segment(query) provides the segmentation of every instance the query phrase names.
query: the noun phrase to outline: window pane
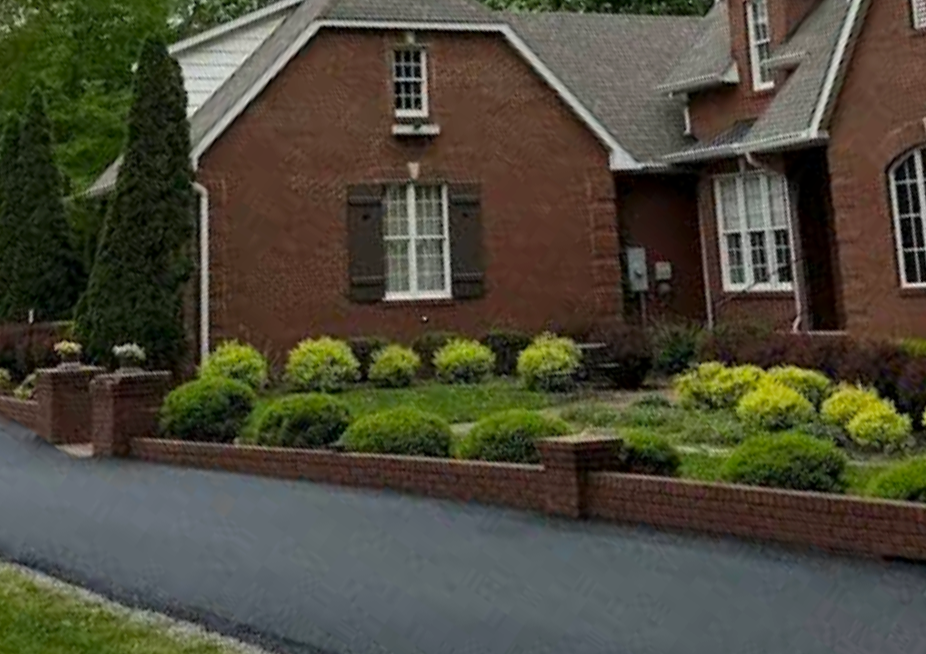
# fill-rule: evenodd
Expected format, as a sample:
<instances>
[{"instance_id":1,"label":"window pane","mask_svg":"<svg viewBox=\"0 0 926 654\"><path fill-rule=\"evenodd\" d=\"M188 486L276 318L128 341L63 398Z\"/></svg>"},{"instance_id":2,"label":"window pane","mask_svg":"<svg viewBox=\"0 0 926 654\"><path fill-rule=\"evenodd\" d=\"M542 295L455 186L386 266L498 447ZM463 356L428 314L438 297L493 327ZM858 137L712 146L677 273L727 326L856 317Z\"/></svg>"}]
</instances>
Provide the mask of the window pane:
<instances>
[{"instance_id":1,"label":"window pane","mask_svg":"<svg viewBox=\"0 0 926 654\"><path fill-rule=\"evenodd\" d=\"M732 234L726 236L727 255L730 283L736 285L745 284L745 271L741 236L738 234Z\"/></svg>"},{"instance_id":2,"label":"window pane","mask_svg":"<svg viewBox=\"0 0 926 654\"><path fill-rule=\"evenodd\" d=\"M737 198L737 183L736 179L726 179L721 182L720 188L721 190L721 210L723 218L723 225L725 230L738 230L741 226L741 221L739 213L739 204Z\"/></svg>"},{"instance_id":3,"label":"window pane","mask_svg":"<svg viewBox=\"0 0 926 654\"><path fill-rule=\"evenodd\" d=\"M746 215L746 224L749 229L759 229L765 227L765 222L764 209L767 198L767 191L766 178L762 176L750 175L745 178L744 183L744 192Z\"/></svg>"},{"instance_id":4,"label":"window pane","mask_svg":"<svg viewBox=\"0 0 926 654\"><path fill-rule=\"evenodd\" d=\"M445 284L443 250L443 239L427 239L416 241L417 261L418 290L423 292L444 290Z\"/></svg>"},{"instance_id":5,"label":"window pane","mask_svg":"<svg viewBox=\"0 0 926 654\"><path fill-rule=\"evenodd\" d=\"M386 206L385 227L384 232L386 237L405 236L408 234L409 222L407 200L407 189L400 186L398 187L388 187L386 197Z\"/></svg>"},{"instance_id":6,"label":"window pane","mask_svg":"<svg viewBox=\"0 0 926 654\"><path fill-rule=\"evenodd\" d=\"M769 180L771 196L771 221L773 227L787 227L788 221L786 197L786 179L782 176L771 176Z\"/></svg>"},{"instance_id":7,"label":"window pane","mask_svg":"<svg viewBox=\"0 0 926 654\"><path fill-rule=\"evenodd\" d=\"M915 249L924 247L923 238L923 225L920 216L912 216L914 217L901 218L900 222L901 232L901 247L905 249Z\"/></svg>"},{"instance_id":8,"label":"window pane","mask_svg":"<svg viewBox=\"0 0 926 654\"><path fill-rule=\"evenodd\" d=\"M394 98L395 108L401 110L423 109L423 81L425 73L421 51L415 50L401 49L395 51L393 68Z\"/></svg>"},{"instance_id":9,"label":"window pane","mask_svg":"<svg viewBox=\"0 0 926 654\"><path fill-rule=\"evenodd\" d=\"M410 291L410 277L408 257L409 249L409 240L392 240L385 242L386 256L386 291L389 293L406 292Z\"/></svg>"},{"instance_id":10,"label":"window pane","mask_svg":"<svg viewBox=\"0 0 926 654\"><path fill-rule=\"evenodd\" d=\"M919 194L917 186L915 182L903 182L896 185L897 192L898 208L900 215L904 216L912 214L919 214L921 210Z\"/></svg>"},{"instance_id":11,"label":"window pane","mask_svg":"<svg viewBox=\"0 0 926 654\"><path fill-rule=\"evenodd\" d=\"M765 242L765 233L761 232L754 232L749 234L751 259L753 275L753 279L755 283L765 283L770 282Z\"/></svg>"},{"instance_id":12,"label":"window pane","mask_svg":"<svg viewBox=\"0 0 926 654\"><path fill-rule=\"evenodd\" d=\"M789 235L787 230L776 230L774 234L776 265L776 281L783 283L789 283L793 281L793 276Z\"/></svg>"},{"instance_id":13,"label":"window pane","mask_svg":"<svg viewBox=\"0 0 926 654\"><path fill-rule=\"evenodd\" d=\"M443 215L441 187L436 186L416 187L416 227L418 236L436 236L443 237Z\"/></svg>"}]
</instances>

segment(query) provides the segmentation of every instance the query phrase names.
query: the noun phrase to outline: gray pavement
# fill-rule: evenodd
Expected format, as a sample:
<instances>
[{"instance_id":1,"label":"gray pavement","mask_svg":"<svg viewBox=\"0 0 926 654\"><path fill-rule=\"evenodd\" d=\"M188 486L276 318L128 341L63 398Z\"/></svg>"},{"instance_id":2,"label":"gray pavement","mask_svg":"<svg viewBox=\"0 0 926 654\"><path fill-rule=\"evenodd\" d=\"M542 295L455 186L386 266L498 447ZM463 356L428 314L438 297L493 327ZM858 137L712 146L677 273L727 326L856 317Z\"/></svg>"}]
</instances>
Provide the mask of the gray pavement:
<instances>
[{"instance_id":1,"label":"gray pavement","mask_svg":"<svg viewBox=\"0 0 926 654\"><path fill-rule=\"evenodd\" d=\"M131 605L161 611L280 652L435 654L624 654L926 654L926 566L838 558L715 539L655 533L648 529L544 519L518 512L380 493L112 460L72 459L18 426L0 419L0 554Z\"/></svg>"}]
</instances>

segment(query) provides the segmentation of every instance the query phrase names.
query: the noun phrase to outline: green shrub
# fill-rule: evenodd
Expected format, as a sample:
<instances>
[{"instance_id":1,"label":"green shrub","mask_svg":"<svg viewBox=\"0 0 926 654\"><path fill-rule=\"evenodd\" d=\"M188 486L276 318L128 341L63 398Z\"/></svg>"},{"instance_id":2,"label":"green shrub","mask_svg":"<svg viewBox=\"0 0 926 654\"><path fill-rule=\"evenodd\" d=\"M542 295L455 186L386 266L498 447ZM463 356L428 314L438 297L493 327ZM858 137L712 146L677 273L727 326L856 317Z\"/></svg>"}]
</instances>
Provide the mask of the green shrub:
<instances>
[{"instance_id":1,"label":"green shrub","mask_svg":"<svg viewBox=\"0 0 926 654\"><path fill-rule=\"evenodd\" d=\"M29 400L34 398L38 377L37 373L33 372L26 376L26 377L23 381L13 392L14 397L19 400Z\"/></svg>"},{"instance_id":2,"label":"green shrub","mask_svg":"<svg viewBox=\"0 0 926 654\"><path fill-rule=\"evenodd\" d=\"M624 471L629 473L661 476L676 476L681 463L680 455L666 438L657 434L643 432L629 434L622 436L619 451L620 468Z\"/></svg>"},{"instance_id":3,"label":"green shrub","mask_svg":"<svg viewBox=\"0 0 926 654\"><path fill-rule=\"evenodd\" d=\"M533 411L514 409L490 415L478 422L463 438L458 441L455 454L458 458L491 461L521 463L539 463L540 454L536 446L537 439L566 435L570 430L569 425L561 419L548 417Z\"/></svg>"},{"instance_id":4,"label":"green shrub","mask_svg":"<svg viewBox=\"0 0 926 654\"><path fill-rule=\"evenodd\" d=\"M475 340L453 339L437 351L434 356L433 363L440 380L447 383L458 383L473 384L483 382L491 375L495 365L495 356L488 347Z\"/></svg>"},{"instance_id":5,"label":"green shrub","mask_svg":"<svg viewBox=\"0 0 926 654\"><path fill-rule=\"evenodd\" d=\"M654 356L653 366L656 373L663 375L675 375L686 371L696 359L701 328L695 325L677 324L662 324L652 330L651 339Z\"/></svg>"},{"instance_id":6,"label":"green shrub","mask_svg":"<svg viewBox=\"0 0 926 654\"><path fill-rule=\"evenodd\" d=\"M302 391L335 392L342 390L351 383L359 379L359 363L347 343L327 337L323 337L316 340L310 339L303 340L290 352L286 366L286 378L295 390Z\"/></svg>"},{"instance_id":7,"label":"green shrub","mask_svg":"<svg viewBox=\"0 0 926 654\"><path fill-rule=\"evenodd\" d=\"M586 366L594 369L599 375L609 380L614 387L622 389L638 389L642 387L653 366L652 346L647 333L638 327L626 326L618 326L595 330L590 337L593 341L604 345L594 355L596 361L603 365L592 365Z\"/></svg>"},{"instance_id":8,"label":"green shrub","mask_svg":"<svg viewBox=\"0 0 926 654\"><path fill-rule=\"evenodd\" d=\"M230 443L238 436L253 407L256 398L253 390L242 382L220 377L213 377L193 380L178 387L169 393L160 410L159 421L162 433L184 440Z\"/></svg>"},{"instance_id":9,"label":"green shrub","mask_svg":"<svg viewBox=\"0 0 926 654\"><path fill-rule=\"evenodd\" d=\"M200 376L204 378L213 377L222 377L239 381L256 390L265 386L268 378L268 363L265 357L253 347L233 340L223 343L207 356L200 370Z\"/></svg>"},{"instance_id":10,"label":"green shrub","mask_svg":"<svg viewBox=\"0 0 926 654\"><path fill-rule=\"evenodd\" d=\"M900 350L907 354L914 357L926 357L926 338L905 338L900 343Z\"/></svg>"},{"instance_id":11,"label":"green shrub","mask_svg":"<svg viewBox=\"0 0 926 654\"><path fill-rule=\"evenodd\" d=\"M880 473L871 479L866 489L868 495L884 499L917 502L926 502L926 457L921 456L894 465Z\"/></svg>"},{"instance_id":12,"label":"green shrub","mask_svg":"<svg viewBox=\"0 0 926 654\"><path fill-rule=\"evenodd\" d=\"M241 440L247 443L275 447L318 448L337 441L350 424L350 412L344 403L328 395L313 394L294 394L274 399L260 405L252 411L243 430Z\"/></svg>"},{"instance_id":13,"label":"green shrub","mask_svg":"<svg viewBox=\"0 0 926 654\"><path fill-rule=\"evenodd\" d=\"M611 426L620 419L621 413L613 407L606 404L596 403L574 405L561 410L560 417L570 423L585 427L595 427L602 428Z\"/></svg>"},{"instance_id":14,"label":"green shrub","mask_svg":"<svg viewBox=\"0 0 926 654\"><path fill-rule=\"evenodd\" d=\"M491 349L495 356L495 375L500 376L510 376L516 373L518 357L531 343L531 338L528 334L517 331L494 329L483 340L484 344Z\"/></svg>"},{"instance_id":15,"label":"green shrub","mask_svg":"<svg viewBox=\"0 0 926 654\"><path fill-rule=\"evenodd\" d=\"M14 390L15 386L10 372L4 368L0 368L0 395L8 394Z\"/></svg>"},{"instance_id":16,"label":"green shrub","mask_svg":"<svg viewBox=\"0 0 926 654\"><path fill-rule=\"evenodd\" d=\"M845 384L840 384L832 395L821 404L820 414L824 422L845 428L849 423L860 411L874 403L878 403L880 399L874 391L857 386Z\"/></svg>"},{"instance_id":17,"label":"green shrub","mask_svg":"<svg viewBox=\"0 0 926 654\"><path fill-rule=\"evenodd\" d=\"M406 387L410 385L421 365L421 361L417 354L412 350L399 345L390 345L375 353L368 374L369 380L382 387L395 388Z\"/></svg>"},{"instance_id":18,"label":"green shrub","mask_svg":"<svg viewBox=\"0 0 926 654\"><path fill-rule=\"evenodd\" d=\"M581 352L573 340L546 333L538 337L519 355L517 369L518 376L529 389L550 392L564 392L572 389L575 383L574 376L581 366Z\"/></svg>"},{"instance_id":19,"label":"green shrub","mask_svg":"<svg viewBox=\"0 0 926 654\"><path fill-rule=\"evenodd\" d=\"M348 344L352 352L360 365L359 378L362 381L367 381L369 370L375 354L389 345L388 341L382 338L374 336L375 337L361 337L348 339Z\"/></svg>"},{"instance_id":20,"label":"green shrub","mask_svg":"<svg viewBox=\"0 0 926 654\"><path fill-rule=\"evenodd\" d=\"M679 396L680 404L687 408L710 409L719 409L734 408L745 395L757 388L766 375L762 369L749 365L729 368L715 361L701 364L693 370L678 376L673 381L673 385Z\"/></svg>"},{"instance_id":21,"label":"green shrub","mask_svg":"<svg viewBox=\"0 0 926 654\"><path fill-rule=\"evenodd\" d=\"M911 435L912 429L912 422L909 416L899 414L893 404L884 400L869 403L853 417L846 426L846 432L853 443L864 448L895 450L902 448Z\"/></svg>"},{"instance_id":22,"label":"green shrub","mask_svg":"<svg viewBox=\"0 0 926 654\"><path fill-rule=\"evenodd\" d=\"M436 372L433 362L435 354L439 350L452 340L462 339L463 337L454 333L448 332L437 331L433 332L427 332L416 338L412 345L412 349L419 355L422 365L420 372L422 377L429 378L434 376Z\"/></svg>"},{"instance_id":23,"label":"green shrub","mask_svg":"<svg viewBox=\"0 0 926 654\"><path fill-rule=\"evenodd\" d=\"M721 477L728 482L805 491L840 492L845 489L844 473L847 462L845 455L832 443L822 441L801 433L786 433L773 435L758 435L748 439L736 448L722 467Z\"/></svg>"},{"instance_id":24,"label":"green shrub","mask_svg":"<svg viewBox=\"0 0 926 654\"><path fill-rule=\"evenodd\" d=\"M450 452L452 436L450 425L440 417L409 407L401 407L369 415L357 420L345 431L339 442L349 451L355 452L434 457L448 457Z\"/></svg>"},{"instance_id":25,"label":"green shrub","mask_svg":"<svg viewBox=\"0 0 926 654\"><path fill-rule=\"evenodd\" d=\"M790 429L813 420L815 413L814 408L809 400L791 387L772 381L767 381L762 383L754 390L744 395L737 405L736 412L738 418L751 428L757 430L776 431Z\"/></svg>"},{"instance_id":26,"label":"green shrub","mask_svg":"<svg viewBox=\"0 0 926 654\"><path fill-rule=\"evenodd\" d=\"M744 441L747 437L755 435L756 431L746 426L736 415L735 410L714 410L708 411L688 410L681 418L682 431L685 435L685 440L691 443L698 443L719 446L734 446Z\"/></svg>"},{"instance_id":27,"label":"green shrub","mask_svg":"<svg viewBox=\"0 0 926 654\"><path fill-rule=\"evenodd\" d=\"M825 375L817 371L805 369L794 366L772 367L767 373L770 379L792 389L800 394L805 398L815 407L819 407L832 389L832 381Z\"/></svg>"}]
</instances>

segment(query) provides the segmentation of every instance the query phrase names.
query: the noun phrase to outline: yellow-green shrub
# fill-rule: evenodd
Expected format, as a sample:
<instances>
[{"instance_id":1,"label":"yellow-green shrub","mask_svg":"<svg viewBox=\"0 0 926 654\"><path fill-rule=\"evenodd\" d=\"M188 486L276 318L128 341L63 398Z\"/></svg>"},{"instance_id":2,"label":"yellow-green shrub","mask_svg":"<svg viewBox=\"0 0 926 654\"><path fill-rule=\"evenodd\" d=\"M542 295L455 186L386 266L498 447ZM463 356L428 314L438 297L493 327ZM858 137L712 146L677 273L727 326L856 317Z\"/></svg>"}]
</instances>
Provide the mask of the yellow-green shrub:
<instances>
[{"instance_id":1,"label":"yellow-green shrub","mask_svg":"<svg viewBox=\"0 0 926 654\"><path fill-rule=\"evenodd\" d=\"M737 417L747 425L757 430L772 431L786 430L808 422L814 417L815 411L810 401L792 388L767 379L755 389L742 397L736 408Z\"/></svg>"},{"instance_id":2,"label":"yellow-green shrub","mask_svg":"<svg viewBox=\"0 0 926 654\"><path fill-rule=\"evenodd\" d=\"M891 402L883 400L878 400L867 405L858 412L849 422L846 427L846 431L850 438L855 444L867 448L892 450L901 448L910 436L912 431L912 422L910 417L899 413Z\"/></svg>"},{"instance_id":3,"label":"yellow-green shrub","mask_svg":"<svg viewBox=\"0 0 926 654\"><path fill-rule=\"evenodd\" d=\"M857 386L846 384L840 384L832 395L821 404L820 414L824 422L845 428L854 417L867 406L880 401L875 391Z\"/></svg>"},{"instance_id":4,"label":"yellow-green shrub","mask_svg":"<svg viewBox=\"0 0 926 654\"><path fill-rule=\"evenodd\" d=\"M240 343L235 340L222 343L211 353L207 356L200 369L200 377L205 378L220 377L239 381L256 390L264 386L267 382L269 366L266 359L260 352L250 345Z\"/></svg>"},{"instance_id":5,"label":"yellow-green shrub","mask_svg":"<svg viewBox=\"0 0 926 654\"><path fill-rule=\"evenodd\" d=\"M15 386L12 380L12 376L9 371L3 368L0 368L0 395L6 394L11 392L14 390Z\"/></svg>"},{"instance_id":6,"label":"yellow-green shrub","mask_svg":"<svg viewBox=\"0 0 926 654\"><path fill-rule=\"evenodd\" d=\"M868 495L879 498L915 502L926 502L926 457L920 456L893 465L872 478L866 489Z\"/></svg>"},{"instance_id":7,"label":"yellow-green shrub","mask_svg":"<svg viewBox=\"0 0 926 654\"><path fill-rule=\"evenodd\" d=\"M453 339L436 352L433 359L433 363L439 379L447 383L466 383L470 384L482 382L491 375L495 365L495 354L485 345L475 340Z\"/></svg>"},{"instance_id":8,"label":"yellow-green shrub","mask_svg":"<svg viewBox=\"0 0 926 654\"><path fill-rule=\"evenodd\" d=\"M551 392L561 392L569 390L574 386L574 376L579 369L581 362L581 351L572 339L546 333L537 337L518 357L517 372L519 379L530 389Z\"/></svg>"},{"instance_id":9,"label":"yellow-green shrub","mask_svg":"<svg viewBox=\"0 0 926 654\"><path fill-rule=\"evenodd\" d=\"M825 375L817 371L791 366L782 366L769 369L767 373L770 379L792 389L800 394L805 398L815 407L819 407L832 388L832 381Z\"/></svg>"},{"instance_id":10,"label":"yellow-green shrub","mask_svg":"<svg viewBox=\"0 0 926 654\"><path fill-rule=\"evenodd\" d=\"M756 389L767 374L759 367L748 365L729 368L715 361L701 364L690 372L677 376L674 380L674 387L679 396L679 403L686 408L713 409L733 408L748 393Z\"/></svg>"},{"instance_id":11,"label":"yellow-green shrub","mask_svg":"<svg viewBox=\"0 0 926 654\"><path fill-rule=\"evenodd\" d=\"M411 349L398 345L390 345L376 352L372 358L372 362L367 375L369 380L380 386L395 388L404 387L410 385L421 365L420 357Z\"/></svg>"},{"instance_id":12,"label":"yellow-green shrub","mask_svg":"<svg viewBox=\"0 0 926 654\"><path fill-rule=\"evenodd\" d=\"M347 343L326 336L315 340L309 339L303 340L290 352L286 367L286 379L296 391L333 392L342 390L349 384L358 380L360 375L360 365Z\"/></svg>"}]
</instances>

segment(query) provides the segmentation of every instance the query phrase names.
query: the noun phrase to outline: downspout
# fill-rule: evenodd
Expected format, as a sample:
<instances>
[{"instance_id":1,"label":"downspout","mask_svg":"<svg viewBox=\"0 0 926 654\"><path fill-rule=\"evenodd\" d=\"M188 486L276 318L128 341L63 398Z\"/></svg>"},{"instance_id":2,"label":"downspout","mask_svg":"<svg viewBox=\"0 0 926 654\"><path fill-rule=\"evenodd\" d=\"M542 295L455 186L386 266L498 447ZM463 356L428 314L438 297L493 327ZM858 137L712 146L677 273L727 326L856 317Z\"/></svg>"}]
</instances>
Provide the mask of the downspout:
<instances>
[{"instance_id":1,"label":"downspout","mask_svg":"<svg viewBox=\"0 0 926 654\"><path fill-rule=\"evenodd\" d=\"M200 199L199 207L200 283L200 363L204 362L209 352L209 340L210 336L209 321L210 317L209 304L209 201L207 188L198 183L194 182L193 187Z\"/></svg>"},{"instance_id":2,"label":"downspout","mask_svg":"<svg viewBox=\"0 0 926 654\"><path fill-rule=\"evenodd\" d=\"M803 308L801 282L801 276L798 272L796 253L796 247L792 243L791 252L791 260L794 278L794 297L796 314L791 327L792 333L799 334L803 316ZM744 156L747 163L754 168L778 175L780 172L764 165L755 158L753 152L745 151ZM795 229L794 218L790 200L790 189L786 183L787 199L787 206L789 226L793 236Z\"/></svg>"},{"instance_id":3,"label":"downspout","mask_svg":"<svg viewBox=\"0 0 926 654\"><path fill-rule=\"evenodd\" d=\"M714 327L714 314L713 301L710 283L710 278L708 264L707 245L704 232L702 204L699 189L698 198L698 226L701 254L702 272L706 305L707 321L708 331L713 331Z\"/></svg>"}]
</instances>

